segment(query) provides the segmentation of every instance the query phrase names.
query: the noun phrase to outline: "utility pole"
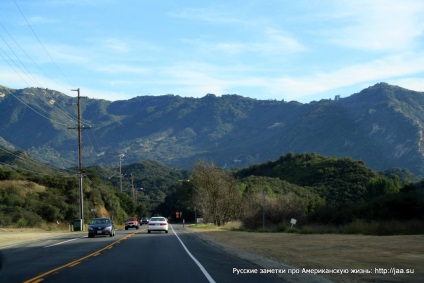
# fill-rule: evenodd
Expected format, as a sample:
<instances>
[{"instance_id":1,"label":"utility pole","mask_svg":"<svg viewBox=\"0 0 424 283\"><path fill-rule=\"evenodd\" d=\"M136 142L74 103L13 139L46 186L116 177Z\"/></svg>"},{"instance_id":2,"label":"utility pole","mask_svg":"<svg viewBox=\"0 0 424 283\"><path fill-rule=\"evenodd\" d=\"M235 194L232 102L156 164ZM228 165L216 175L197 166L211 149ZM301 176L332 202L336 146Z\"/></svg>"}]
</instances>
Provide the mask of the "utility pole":
<instances>
[{"instance_id":1,"label":"utility pole","mask_svg":"<svg viewBox=\"0 0 424 283\"><path fill-rule=\"evenodd\" d=\"M122 169L122 157L124 157L124 154L121 154L117 157L119 157L119 161L120 175L120 188L121 192L123 191L123 187L122 182L123 182L122 178L123 180Z\"/></svg>"},{"instance_id":2,"label":"utility pole","mask_svg":"<svg viewBox=\"0 0 424 283\"><path fill-rule=\"evenodd\" d=\"M135 202L136 202L137 198L136 196L136 192L134 188L134 181L132 173L131 172L131 176L132 190L132 196Z\"/></svg>"},{"instance_id":3,"label":"utility pole","mask_svg":"<svg viewBox=\"0 0 424 283\"><path fill-rule=\"evenodd\" d=\"M77 128L68 128L71 129L77 129L78 131L78 148L79 160L78 164L79 176L79 195L80 201L79 205L80 215L80 223L81 231L84 231L84 223L83 218L84 220L83 205L83 179L82 158L82 131L84 127L82 125L81 109L80 98L81 100L80 92L80 88L73 90L70 91L77 91L78 95L77 105L78 109L78 124Z\"/></svg>"},{"instance_id":4,"label":"utility pole","mask_svg":"<svg viewBox=\"0 0 424 283\"><path fill-rule=\"evenodd\" d=\"M266 191L263 191L262 194L263 200L262 215L262 222L263 230L265 230L265 207L266 195Z\"/></svg>"}]
</instances>

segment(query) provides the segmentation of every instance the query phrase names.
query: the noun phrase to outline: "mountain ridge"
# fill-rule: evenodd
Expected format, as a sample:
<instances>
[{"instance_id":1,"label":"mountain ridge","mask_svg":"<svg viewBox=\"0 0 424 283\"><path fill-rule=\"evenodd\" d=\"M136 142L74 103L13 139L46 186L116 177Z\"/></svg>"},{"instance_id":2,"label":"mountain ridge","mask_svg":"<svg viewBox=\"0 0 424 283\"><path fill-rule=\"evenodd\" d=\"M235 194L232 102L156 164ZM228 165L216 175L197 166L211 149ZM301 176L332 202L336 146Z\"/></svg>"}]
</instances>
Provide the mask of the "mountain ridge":
<instances>
[{"instance_id":1,"label":"mountain ridge","mask_svg":"<svg viewBox=\"0 0 424 283\"><path fill-rule=\"evenodd\" d=\"M118 154L126 154L123 161L127 164L149 159L158 161L172 167L190 169L196 160L203 159L214 161L218 166L229 168L239 168L275 159L286 153L314 152L328 156L345 157L363 161L371 168L378 170L394 168L405 168L418 175L424 176L423 136L422 127L424 123L424 93L413 91L383 83L379 83L347 97L314 101L304 104L295 101L259 100L230 94L219 96L209 94L201 98L188 98L175 95L153 96L139 96L128 100L112 101L93 99L82 99L82 115L84 125L90 125L91 129L83 132L83 163L89 165L101 164L116 167ZM0 123L0 135L3 141L27 151L34 157L59 167L73 167L77 162L77 131L69 129L76 126L76 99L52 90L33 88L18 90L0 87Z\"/></svg>"}]
</instances>

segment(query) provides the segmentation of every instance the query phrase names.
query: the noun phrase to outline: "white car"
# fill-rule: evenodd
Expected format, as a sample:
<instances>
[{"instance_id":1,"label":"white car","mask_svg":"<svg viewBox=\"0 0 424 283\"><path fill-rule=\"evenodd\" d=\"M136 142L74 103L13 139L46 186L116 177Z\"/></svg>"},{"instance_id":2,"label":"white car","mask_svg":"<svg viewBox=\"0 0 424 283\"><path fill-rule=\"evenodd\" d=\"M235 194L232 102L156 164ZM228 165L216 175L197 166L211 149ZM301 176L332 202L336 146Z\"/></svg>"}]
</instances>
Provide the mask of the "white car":
<instances>
[{"instance_id":1,"label":"white car","mask_svg":"<svg viewBox=\"0 0 424 283\"><path fill-rule=\"evenodd\" d=\"M148 233L151 233L151 231L165 231L167 234L168 232L168 222L166 218L164 217L151 217L148 224Z\"/></svg>"}]
</instances>

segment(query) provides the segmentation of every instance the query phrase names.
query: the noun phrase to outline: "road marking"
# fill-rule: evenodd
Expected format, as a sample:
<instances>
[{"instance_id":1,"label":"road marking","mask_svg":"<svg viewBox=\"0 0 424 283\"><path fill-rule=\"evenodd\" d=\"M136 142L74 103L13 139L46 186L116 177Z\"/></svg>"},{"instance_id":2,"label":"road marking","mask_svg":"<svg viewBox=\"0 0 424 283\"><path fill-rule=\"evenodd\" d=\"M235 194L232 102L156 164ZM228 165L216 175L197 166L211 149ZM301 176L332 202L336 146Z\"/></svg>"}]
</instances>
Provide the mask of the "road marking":
<instances>
[{"instance_id":1,"label":"road marking","mask_svg":"<svg viewBox=\"0 0 424 283\"><path fill-rule=\"evenodd\" d=\"M72 241L79 239L81 238L74 238L76 239L72 239L65 241L50 245L44 247L44 248L48 248L54 246L59 245Z\"/></svg>"},{"instance_id":2,"label":"road marking","mask_svg":"<svg viewBox=\"0 0 424 283\"><path fill-rule=\"evenodd\" d=\"M114 246L118 244L122 241L127 239L141 232L142 231L138 231L127 235L116 241L101 249L81 258L73 261L61 266L46 272L30 279L26 281L23 282L26 283L35 283L43 281L45 277L49 275L57 272L67 267L72 267L79 264L80 263L84 260L89 258L97 256L102 252L113 247Z\"/></svg>"},{"instance_id":3,"label":"road marking","mask_svg":"<svg viewBox=\"0 0 424 283\"><path fill-rule=\"evenodd\" d=\"M190 252L179 237L173 228L172 225L170 225L172 230L179 241L187 253L197 265L203 273L210 283L215 283L215 281L214 280L202 265Z\"/></svg>"}]
</instances>

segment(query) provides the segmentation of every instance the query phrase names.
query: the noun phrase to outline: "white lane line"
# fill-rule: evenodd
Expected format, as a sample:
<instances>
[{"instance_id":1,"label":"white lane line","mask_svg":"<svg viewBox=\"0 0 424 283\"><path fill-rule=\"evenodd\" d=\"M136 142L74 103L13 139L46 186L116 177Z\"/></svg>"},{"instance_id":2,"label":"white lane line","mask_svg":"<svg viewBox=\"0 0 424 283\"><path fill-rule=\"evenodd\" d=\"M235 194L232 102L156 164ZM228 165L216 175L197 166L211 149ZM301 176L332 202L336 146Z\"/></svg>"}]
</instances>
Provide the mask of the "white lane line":
<instances>
[{"instance_id":1,"label":"white lane line","mask_svg":"<svg viewBox=\"0 0 424 283\"><path fill-rule=\"evenodd\" d=\"M214 279L210 276L210 275L198 260L192 255L174 230L172 226L173 225L170 225L172 230L179 241L187 253L197 265L203 273L210 283L215 283Z\"/></svg>"},{"instance_id":2,"label":"white lane line","mask_svg":"<svg viewBox=\"0 0 424 283\"><path fill-rule=\"evenodd\" d=\"M43 247L46 248L54 246L59 245L72 241L79 239L80 238L74 238L76 239L72 239L65 241L61 242L47 246Z\"/></svg>"}]
</instances>

